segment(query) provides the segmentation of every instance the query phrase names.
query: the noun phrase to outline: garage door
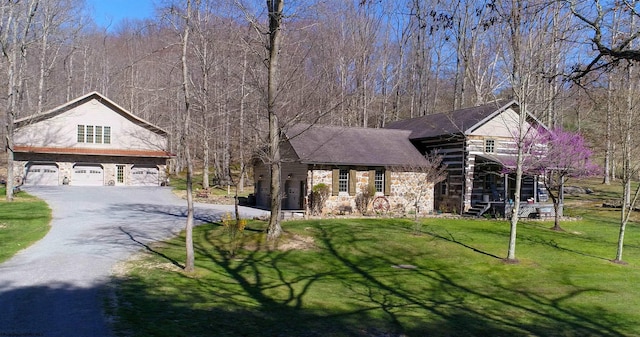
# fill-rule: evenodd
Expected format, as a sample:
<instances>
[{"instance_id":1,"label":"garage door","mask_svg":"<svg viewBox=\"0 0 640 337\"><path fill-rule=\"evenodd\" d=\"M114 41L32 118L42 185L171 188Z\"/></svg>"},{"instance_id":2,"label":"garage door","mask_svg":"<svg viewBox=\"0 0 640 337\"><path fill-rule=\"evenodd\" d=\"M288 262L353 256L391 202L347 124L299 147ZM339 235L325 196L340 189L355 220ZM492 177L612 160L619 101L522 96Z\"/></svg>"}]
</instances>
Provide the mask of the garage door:
<instances>
[{"instance_id":1,"label":"garage door","mask_svg":"<svg viewBox=\"0 0 640 337\"><path fill-rule=\"evenodd\" d=\"M54 186L59 184L58 178L59 172L58 167L54 164L32 164L27 167L26 173L24 179L24 185L32 185L43 186L41 185Z\"/></svg>"},{"instance_id":2,"label":"garage door","mask_svg":"<svg viewBox=\"0 0 640 337\"><path fill-rule=\"evenodd\" d=\"M135 186L159 186L159 171L157 167L133 167L131 170L131 180L130 185Z\"/></svg>"},{"instance_id":3,"label":"garage door","mask_svg":"<svg viewBox=\"0 0 640 337\"><path fill-rule=\"evenodd\" d=\"M71 180L71 185L82 186L104 186L104 175L103 168L98 165L76 165L73 169L73 176Z\"/></svg>"}]
</instances>

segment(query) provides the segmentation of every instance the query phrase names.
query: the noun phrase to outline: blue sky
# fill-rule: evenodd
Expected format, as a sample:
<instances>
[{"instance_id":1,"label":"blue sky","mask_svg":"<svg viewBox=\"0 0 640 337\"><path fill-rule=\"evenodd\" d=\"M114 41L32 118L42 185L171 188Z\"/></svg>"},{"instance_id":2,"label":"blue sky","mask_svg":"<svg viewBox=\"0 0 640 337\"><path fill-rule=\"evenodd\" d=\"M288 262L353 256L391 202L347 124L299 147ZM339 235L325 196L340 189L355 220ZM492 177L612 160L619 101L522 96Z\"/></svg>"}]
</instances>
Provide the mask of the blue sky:
<instances>
[{"instance_id":1,"label":"blue sky","mask_svg":"<svg viewBox=\"0 0 640 337\"><path fill-rule=\"evenodd\" d=\"M109 26L110 30L116 27L122 19L128 18L131 19L140 19L152 17L154 13L154 0L87 0L88 9L98 26L105 28Z\"/></svg>"}]
</instances>

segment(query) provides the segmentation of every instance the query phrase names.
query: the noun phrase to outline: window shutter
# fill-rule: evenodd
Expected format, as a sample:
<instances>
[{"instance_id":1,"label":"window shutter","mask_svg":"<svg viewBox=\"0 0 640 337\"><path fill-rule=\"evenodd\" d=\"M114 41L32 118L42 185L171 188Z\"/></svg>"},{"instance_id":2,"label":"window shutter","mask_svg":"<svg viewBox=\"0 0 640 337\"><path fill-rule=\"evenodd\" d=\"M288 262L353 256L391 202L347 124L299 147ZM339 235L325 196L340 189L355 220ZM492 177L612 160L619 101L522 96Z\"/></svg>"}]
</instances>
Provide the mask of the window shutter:
<instances>
[{"instance_id":1,"label":"window shutter","mask_svg":"<svg viewBox=\"0 0 640 337\"><path fill-rule=\"evenodd\" d=\"M333 169L332 172L332 194L333 196L337 196L339 193L339 178L340 170L338 169Z\"/></svg>"},{"instance_id":2,"label":"window shutter","mask_svg":"<svg viewBox=\"0 0 640 337\"><path fill-rule=\"evenodd\" d=\"M376 170L369 170L368 187L368 191L375 191L375 180Z\"/></svg>"},{"instance_id":3,"label":"window shutter","mask_svg":"<svg viewBox=\"0 0 640 337\"><path fill-rule=\"evenodd\" d=\"M349 170L348 184L348 189L349 195L353 195L352 196L356 194L356 170L352 170Z\"/></svg>"},{"instance_id":4,"label":"window shutter","mask_svg":"<svg viewBox=\"0 0 640 337\"><path fill-rule=\"evenodd\" d=\"M384 175L384 195L387 196L391 195L391 173L389 170L385 170Z\"/></svg>"}]
</instances>

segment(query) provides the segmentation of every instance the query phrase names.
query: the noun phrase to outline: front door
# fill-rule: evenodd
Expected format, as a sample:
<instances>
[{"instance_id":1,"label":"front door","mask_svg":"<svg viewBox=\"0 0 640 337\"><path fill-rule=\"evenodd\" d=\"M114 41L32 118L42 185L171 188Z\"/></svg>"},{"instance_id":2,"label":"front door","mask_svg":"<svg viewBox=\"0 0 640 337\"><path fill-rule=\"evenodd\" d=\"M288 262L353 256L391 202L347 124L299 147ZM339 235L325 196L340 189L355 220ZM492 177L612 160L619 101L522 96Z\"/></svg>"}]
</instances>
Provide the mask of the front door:
<instances>
[{"instance_id":1,"label":"front door","mask_svg":"<svg viewBox=\"0 0 640 337\"><path fill-rule=\"evenodd\" d=\"M125 184L124 183L124 171L125 165L117 165L116 168L116 184L121 185Z\"/></svg>"}]
</instances>

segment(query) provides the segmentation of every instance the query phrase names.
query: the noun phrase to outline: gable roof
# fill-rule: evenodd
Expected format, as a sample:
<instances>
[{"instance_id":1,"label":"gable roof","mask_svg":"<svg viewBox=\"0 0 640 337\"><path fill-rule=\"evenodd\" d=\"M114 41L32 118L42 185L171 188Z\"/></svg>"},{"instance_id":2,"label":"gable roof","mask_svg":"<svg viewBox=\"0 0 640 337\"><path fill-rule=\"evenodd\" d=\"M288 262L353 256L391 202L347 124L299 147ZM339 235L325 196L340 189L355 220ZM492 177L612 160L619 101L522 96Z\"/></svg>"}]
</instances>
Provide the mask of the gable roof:
<instances>
[{"instance_id":1,"label":"gable roof","mask_svg":"<svg viewBox=\"0 0 640 337\"><path fill-rule=\"evenodd\" d=\"M519 113L519 106L515 100L499 100L497 101L474 107L466 108L448 112L440 113L399 121L390 124L385 128L394 129L401 129L411 131L410 139L419 139L428 138L446 135L458 134L465 135L469 134L508 108L512 108ZM544 125L527 112L527 118L540 125Z\"/></svg>"},{"instance_id":2,"label":"gable roof","mask_svg":"<svg viewBox=\"0 0 640 337\"><path fill-rule=\"evenodd\" d=\"M18 128L24 125L34 123L54 117L83 104L95 99L96 100L135 124L139 126L161 135L167 136L168 132L161 128L141 118L134 115L122 107L107 98L98 92L92 92L40 114L30 116L15 120L15 127Z\"/></svg>"},{"instance_id":3,"label":"gable roof","mask_svg":"<svg viewBox=\"0 0 640 337\"><path fill-rule=\"evenodd\" d=\"M341 127L321 125L297 124L286 130L285 134L293 150L301 163L312 164L346 165L359 166L401 166L418 167L428 165L427 161L409 140L410 131L402 130L381 129L350 127Z\"/></svg>"}]
</instances>

